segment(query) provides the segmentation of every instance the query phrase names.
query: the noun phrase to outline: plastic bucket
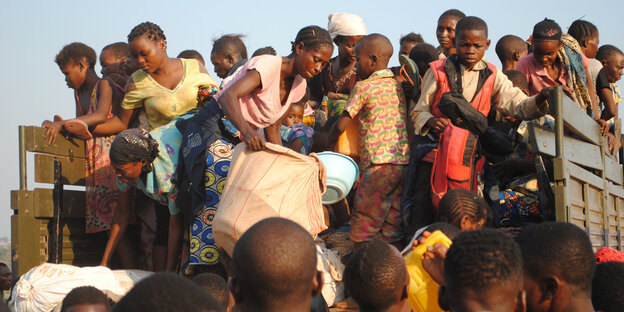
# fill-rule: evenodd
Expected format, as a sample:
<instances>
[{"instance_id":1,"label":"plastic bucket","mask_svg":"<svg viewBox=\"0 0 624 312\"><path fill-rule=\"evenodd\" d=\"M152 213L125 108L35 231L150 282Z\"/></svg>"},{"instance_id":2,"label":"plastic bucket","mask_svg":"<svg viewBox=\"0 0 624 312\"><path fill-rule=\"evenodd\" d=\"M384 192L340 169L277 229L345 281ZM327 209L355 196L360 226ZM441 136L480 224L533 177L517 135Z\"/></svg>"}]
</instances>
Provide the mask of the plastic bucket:
<instances>
[{"instance_id":1,"label":"plastic bucket","mask_svg":"<svg viewBox=\"0 0 624 312\"><path fill-rule=\"evenodd\" d=\"M359 170L357 164L349 157L338 153L330 152L323 152L316 154L323 163L327 170L327 189L322 198L323 204L332 204L341 200L349 193L359 174Z\"/></svg>"}]
</instances>

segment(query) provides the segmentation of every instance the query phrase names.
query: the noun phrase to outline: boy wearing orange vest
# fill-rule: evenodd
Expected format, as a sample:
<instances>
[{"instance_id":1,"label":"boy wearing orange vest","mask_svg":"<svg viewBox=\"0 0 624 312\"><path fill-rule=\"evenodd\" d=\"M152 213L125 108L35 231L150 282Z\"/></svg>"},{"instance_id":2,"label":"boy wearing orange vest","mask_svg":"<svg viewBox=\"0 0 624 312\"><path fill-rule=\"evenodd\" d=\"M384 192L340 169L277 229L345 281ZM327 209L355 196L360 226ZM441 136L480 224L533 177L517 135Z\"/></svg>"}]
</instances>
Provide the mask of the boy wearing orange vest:
<instances>
[{"instance_id":1,"label":"boy wearing orange vest","mask_svg":"<svg viewBox=\"0 0 624 312\"><path fill-rule=\"evenodd\" d=\"M468 101L471 106L487 117L493 104L501 113L521 119L535 119L545 114L549 110L546 101L550 88L544 88L537 96L527 97L520 89L513 87L512 82L493 65L482 60L484 55L490 44L487 25L481 18L470 16L462 19L457 23L455 40L456 54L445 59L432 62L429 69L423 77L421 96L410 114L413 121L416 135L429 137L429 142L438 140L437 136L442 135L447 138L461 134L463 140L460 145L455 142L445 145L449 149L442 155L438 154L439 147L431 149L432 144L428 144L430 150L422 153L413 152L412 157L420 157L413 163L417 165L413 192L408 200L409 204L403 198L404 219L407 223L408 233L433 222L435 199L443 196L447 189L462 187L474 190L479 181L479 171L471 172L475 167L462 168L470 177L470 185L459 186L450 177L455 169L446 162L455 159L460 167L466 159L466 150L477 151L467 156L483 164L483 157L479 155L478 148L469 145L477 143L477 134L453 125L450 119L440 111L438 105L444 94L451 91L456 91ZM445 169L444 186L440 192L436 192L436 180L430 176L435 163L441 165L436 167ZM457 81L461 83L457 90L450 87Z\"/></svg>"}]
</instances>

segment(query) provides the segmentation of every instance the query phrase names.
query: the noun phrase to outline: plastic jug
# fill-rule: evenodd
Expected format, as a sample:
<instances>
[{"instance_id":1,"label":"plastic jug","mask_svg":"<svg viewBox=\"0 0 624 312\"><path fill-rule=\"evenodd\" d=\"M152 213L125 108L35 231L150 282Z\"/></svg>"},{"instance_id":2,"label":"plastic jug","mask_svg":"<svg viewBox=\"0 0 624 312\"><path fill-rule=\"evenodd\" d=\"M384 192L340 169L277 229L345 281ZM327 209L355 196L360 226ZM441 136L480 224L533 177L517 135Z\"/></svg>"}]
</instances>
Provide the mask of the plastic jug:
<instances>
[{"instance_id":1,"label":"plastic jug","mask_svg":"<svg viewBox=\"0 0 624 312\"><path fill-rule=\"evenodd\" d=\"M411 251L405 256L405 260L410 278L410 284L408 294L408 302L413 311L417 312L422 311L443 311L438 304L438 292L439 284L433 280L430 276L424 269L422 263L422 255L427 251L427 247L435 245L439 242L449 247L452 243L441 231L436 230L426 239L425 243L419 245Z\"/></svg>"},{"instance_id":2,"label":"plastic jug","mask_svg":"<svg viewBox=\"0 0 624 312\"><path fill-rule=\"evenodd\" d=\"M358 114L348 123L347 127L343 133L339 136L335 146L334 151L341 154L352 157L359 157L359 140L360 136L359 131L360 131L359 127L360 119Z\"/></svg>"}]
</instances>

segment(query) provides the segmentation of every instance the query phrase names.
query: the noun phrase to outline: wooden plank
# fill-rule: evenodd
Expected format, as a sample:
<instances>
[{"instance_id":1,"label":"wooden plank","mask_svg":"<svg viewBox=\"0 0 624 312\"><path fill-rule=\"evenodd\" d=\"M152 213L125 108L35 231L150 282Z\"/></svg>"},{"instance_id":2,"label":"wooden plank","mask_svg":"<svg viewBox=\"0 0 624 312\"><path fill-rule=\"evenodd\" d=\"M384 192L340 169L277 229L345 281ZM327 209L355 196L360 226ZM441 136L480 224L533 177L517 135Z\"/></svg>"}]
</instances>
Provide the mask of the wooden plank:
<instances>
[{"instance_id":1,"label":"wooden plank","mask_svg":"<svg viewBox=\"0 0 624 312\"><path fill-rule=\"evenodd\" d=\"M19 190L12 190L10 193L11 197L11 201L10 205L12 210L16 211L20 209L31 209L32 207L31 202L32 204L33 191ZM32 212L26 211L24 213L30 213Z\"/></svg>"},{"instance_id":2,"label":"wooden plank","mask_svg":"<svg viewBox=\"0 0 624 312\"><path fill-rule=\"evenodd\" d=\"M35 181L39 183L54 183L54 159L58 159L61 163L61 168L62 175L61 180L63 184L70 185L76 185L85 186L85 171L86 163L85 159L79 158L75 158L71 161L69 157L47 155L45 154L35 154Z\"/></svg>"},{"instance_id":3,"label":"wooden plank","mask_svg":"<svg viewBox=\"0 0 624 312\"><path fill-rule=\"evenodd\" d=\"M604 182L602 178L569 161L566 161L566 169L570 177L576 179L586 182L595 187L600 189L604 189Z\"/></svg>"},{"instance_id":4,"label":"wooden plank","mask_svg":"<svg viewBox=\"0 0 624 312\"><path fill-rule=\"evenodd\" d=\"M12 232L12 241L14 252L14 259L17 263L17 274L21 275L25 273L30 269L40 264L46 260L47 250L42 241L47 234L45 224L46 220L39 220L34 217L34 197L33 195L21 198L16 204L18 206L16 210L18 214L12 218L12 225L17 229Z\"/></svg>"},{"instance_id":5,"label":"wooden plank","mask_svg":"<svg viewBox=\"0 0 624 312\"><path fill-rule=\"evenodd\" d=\"M599 170L603 170L603 164L601 160L601 151L599 146L595 145L568 137L564 137L564 157L565 159L583 166ZM539 126L533 126L531 133L531 140L533 148L538 152L552 157L556 157L556 146L555 133Z\"/></svg>"},{"instance_id":6,"label":"wooden plank","mask_svg":"<svg viewBox=\"0 0 624 312\"><path fill-rule=\"evenodd\" d=\"M623 176L622 165L620 165L615 157L611 156L605 156L605 177L609 180L618 185L622 185L624 180Z\"/></svg>"},{"instance_id":7,"label":"wooden plank","mask_svg":"<svg viewBox=\"0 0 624 312\"><path fill-rule=\"evenodd\" d=\"M562 159L555 158L553 159L555 184L553 189L555 194L555 221L565 222L568 220L569 210L569 203L568 199L566 195L566 183L569 179L569 173L565 169L566 162Z\"/></svg>"},{"instance_id":8,"label":"wooden plank","mask_svg":"<svg viewBox=\"0 0 624 312\"><path fill-rule=\"evenodd\" d=\"M562 106L564 123L565 129L572 132L576 135L593 144L599 144L601 134L600 132L600 128L597 123L580 108L576 103L566 96L564 94ZM550 105L551 110L550 114L555 116L553 110L555 105Z\"/></svg>"},{"instance_id":9,"label":"wooden plank","mask_svg":"<svg viewBox=\"0 0 624 312\"><path fill-rule=\"evenodd\" d=\"M58 155L59 156L65 156L85 159L85 145L84 141L76 138L65 139L62 135L58 135L53 146L49 145L46 136L46 130L40 127L28 126L26 129L26 150L30 152L35 152Z\"/></svg>"},{"instance_id":10,"label":"wooden plank","mask_svg":"<svg viewBox=\"0 0 624 312\"><path fill-rule=\"evenodd\" d=\"M74 218L85 218L85 192L81 191L68 190L64 190L63 195L63 218L69 219ZM34 190L34 216L41 218L51 218L54 216L53 209L54 205L53 198L53 189L46 189L38 188Z\"/></svg>"}]
</instances>

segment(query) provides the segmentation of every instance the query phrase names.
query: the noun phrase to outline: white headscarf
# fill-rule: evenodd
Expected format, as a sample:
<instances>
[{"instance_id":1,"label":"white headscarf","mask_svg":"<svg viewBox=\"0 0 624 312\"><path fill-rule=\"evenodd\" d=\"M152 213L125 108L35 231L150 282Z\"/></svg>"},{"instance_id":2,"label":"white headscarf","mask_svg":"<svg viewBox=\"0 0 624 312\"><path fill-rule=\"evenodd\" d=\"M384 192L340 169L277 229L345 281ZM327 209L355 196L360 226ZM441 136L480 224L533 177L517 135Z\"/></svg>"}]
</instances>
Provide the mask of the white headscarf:
<instances>
[{"instance_id":1,"label":"white headscarf","mask_svg":"<svg viewBox=\"0 0 624 312\"><path fill-rule=\"evenodd\" d=\"M367 34L367 30L365 25L363 19L357 15L349 13L335 13L329 15L328 30L332 39L335 39L338 35L345 36L363 36Z\"/></svg>"}]
</instances>

